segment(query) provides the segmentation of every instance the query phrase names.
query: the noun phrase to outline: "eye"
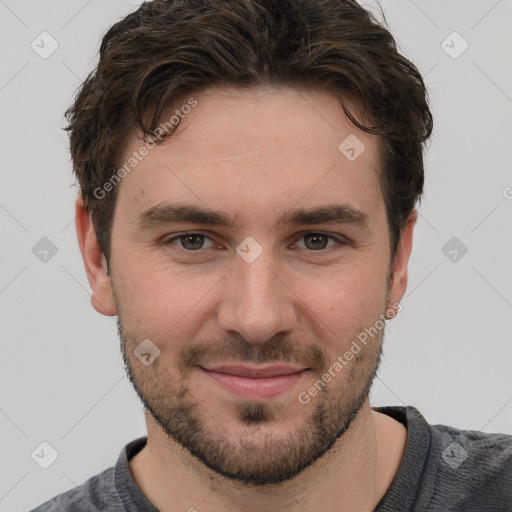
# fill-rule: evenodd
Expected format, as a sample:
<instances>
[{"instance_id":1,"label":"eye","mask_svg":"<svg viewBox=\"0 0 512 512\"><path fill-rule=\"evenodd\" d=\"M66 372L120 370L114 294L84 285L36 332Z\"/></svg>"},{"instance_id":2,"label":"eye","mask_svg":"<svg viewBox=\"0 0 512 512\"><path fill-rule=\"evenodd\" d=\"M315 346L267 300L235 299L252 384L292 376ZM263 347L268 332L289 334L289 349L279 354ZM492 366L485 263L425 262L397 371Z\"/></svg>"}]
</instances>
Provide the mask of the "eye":
<instances>
[{"instance_id":1,"label":"eye","mask_svg":"<svg viewBox=\"0 0 512 512\"><path fill-rule=\"evenodd\" d=\"M203 249L213 248L216 244L211 238L202 233L190 232L185 232L163 241L165 245L178 245L179 248L189 252L197 252ZM302 247L296 243L293 247L319 252L320 251L330 248L335 245L343 245L349 242L341 237L337 237L325 233L309 231L300 233L300 241L304 240L304 244ZM210 245L204 245L208 240ZM331 245L328 244L331 239Z\"/></svg>"},{"instance_id":2,"label":"eye","mask_svg":"<svg viewBox=\"0 0 512 512\"><path fill-rule=\"evenodd\" d=\"M305 247L298 247L300 248L304 248L315 251L321 250L332 247L334 245L341 245L344 243L343 239L324 233L320 232L306 232L301 233L301 237L299 240L305 240ZM328 247L328 244L329 239L333 240L336 242Z\"/></svg>"},{"instance_id":3,"label":"eye","mask_svg":"<svg viewBox=\"0 0 512 512\"><path fill-rule=\"evenodd\" d=\"M184 233L169 239L165 241L165 244L174 244L174 241L179 241L179 247L188 251L197 251L201 249L213 247L214 243L210 238L203 234L199 233ZM204 247L205 240L210 240L211 244L213 244L208 247Z\"/></svg>"}]
</instances>

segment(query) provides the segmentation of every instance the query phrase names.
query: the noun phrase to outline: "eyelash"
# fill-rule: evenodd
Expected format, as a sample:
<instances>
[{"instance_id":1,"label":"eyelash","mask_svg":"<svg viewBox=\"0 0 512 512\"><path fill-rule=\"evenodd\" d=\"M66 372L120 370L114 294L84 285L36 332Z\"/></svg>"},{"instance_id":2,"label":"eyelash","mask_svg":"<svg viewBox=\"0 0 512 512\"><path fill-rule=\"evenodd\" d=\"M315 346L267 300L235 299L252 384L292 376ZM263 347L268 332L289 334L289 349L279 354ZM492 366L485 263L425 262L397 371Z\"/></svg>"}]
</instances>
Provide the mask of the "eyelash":
<instances>
[{"instance_id":1,"label":"eyelash","mask_svg":"<svg viewBox=\"0 0 512 512\"><path fill-rule=\"evenodd\" d=\"M304 231L297 234L300 236L296 239L299 240L309 235L314 234L326 236L331 239L335 240L338 246L349 245L351 241L343 237L336 236L320 231ZM171 238L165 239L163 242L164 245L171 245L174 241L179 239L188 235L201 235L213 242L215 242L212 238L205 233L201 232L193 231L187 231L176 235ZM179 249L191 254L203 252L205 249L189 250L183 247L178 246ZM332 246L322 249L316 250L312 250L304 249L310 252L325 252L329 249L331 249L336 246Z\"/></svg>"}]
</instances>

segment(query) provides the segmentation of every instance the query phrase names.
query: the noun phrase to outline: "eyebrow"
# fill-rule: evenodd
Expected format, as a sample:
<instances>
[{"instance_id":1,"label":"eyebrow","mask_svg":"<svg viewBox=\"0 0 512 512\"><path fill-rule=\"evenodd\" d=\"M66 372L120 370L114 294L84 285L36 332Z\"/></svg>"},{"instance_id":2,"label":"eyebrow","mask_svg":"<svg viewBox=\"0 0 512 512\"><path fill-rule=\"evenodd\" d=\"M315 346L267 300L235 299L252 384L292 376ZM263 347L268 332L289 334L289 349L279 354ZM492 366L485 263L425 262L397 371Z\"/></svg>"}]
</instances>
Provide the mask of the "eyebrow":
<instances>
[{"instance_id":1,"label":"eyebrow","mask_svg":"<svg viewBox=\"0 0 512 512\"><path fill-rule=\"evenodd\" d=\"M142 230L175 223L189 223L212 226L222 226L233 230L237 228L235 219L226 213L185 203L172 204L162 203L149 208L138 215L134 219L135 226ZM368 215L360 210L344 204L328 204L309 208L302 208L286 211L276 222L278 229L287 226L296 226L304 224L315 224L352 225L363 228L368 227Z\"/></svg>"}]
</instances>

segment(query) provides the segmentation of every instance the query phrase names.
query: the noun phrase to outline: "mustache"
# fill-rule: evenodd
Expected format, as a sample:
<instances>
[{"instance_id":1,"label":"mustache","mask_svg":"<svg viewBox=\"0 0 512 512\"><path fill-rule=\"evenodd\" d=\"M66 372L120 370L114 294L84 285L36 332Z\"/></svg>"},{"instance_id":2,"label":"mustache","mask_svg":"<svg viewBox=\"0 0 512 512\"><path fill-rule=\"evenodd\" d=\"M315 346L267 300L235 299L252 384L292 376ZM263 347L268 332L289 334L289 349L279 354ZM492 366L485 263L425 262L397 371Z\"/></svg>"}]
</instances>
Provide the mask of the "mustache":
<instances>
[{"instance_id":1,"label":"mustache","mask_svg":"<svg viewBox=\"0 0 512 512\"><path fill-rule=\"evenodd\" d=\"M195 366L203 366L208 363L232 360L239 362L264 363L276 362L300 365L315 370L320 371L328 367L329 359L326 353L317 345L306 346L293 342L282 335L277 335L262 343L251 343L242 336L233 336L214 343L201 343L184 347L178 357L178 368L183 375Z\"/></svg>"}]
</instances>

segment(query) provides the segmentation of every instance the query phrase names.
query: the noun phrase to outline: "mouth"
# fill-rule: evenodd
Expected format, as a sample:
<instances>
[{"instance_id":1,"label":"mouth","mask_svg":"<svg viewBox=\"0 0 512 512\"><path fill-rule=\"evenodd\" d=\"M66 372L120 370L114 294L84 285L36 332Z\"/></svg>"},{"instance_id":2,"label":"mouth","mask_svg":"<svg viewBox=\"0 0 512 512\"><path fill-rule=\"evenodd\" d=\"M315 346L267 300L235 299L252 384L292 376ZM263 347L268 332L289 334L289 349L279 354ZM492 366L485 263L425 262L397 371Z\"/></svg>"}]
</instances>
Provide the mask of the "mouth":
<instances>
[{"instance_id":1,"label":"mouth","mask_svg":"<svg viewBox=\"0 0 512 512\"><path fill-rule=\"evenodd\" d=\"M223 365L204 367L200 367L201 371L214 382L224 389L235 395L243 397L247 399L265 399L274 397L281 394L295 386L304 376L311 369L302 367L295 367L287 365L278 365L256 366L228 364Z\"/></svg>"}]
</instances>

